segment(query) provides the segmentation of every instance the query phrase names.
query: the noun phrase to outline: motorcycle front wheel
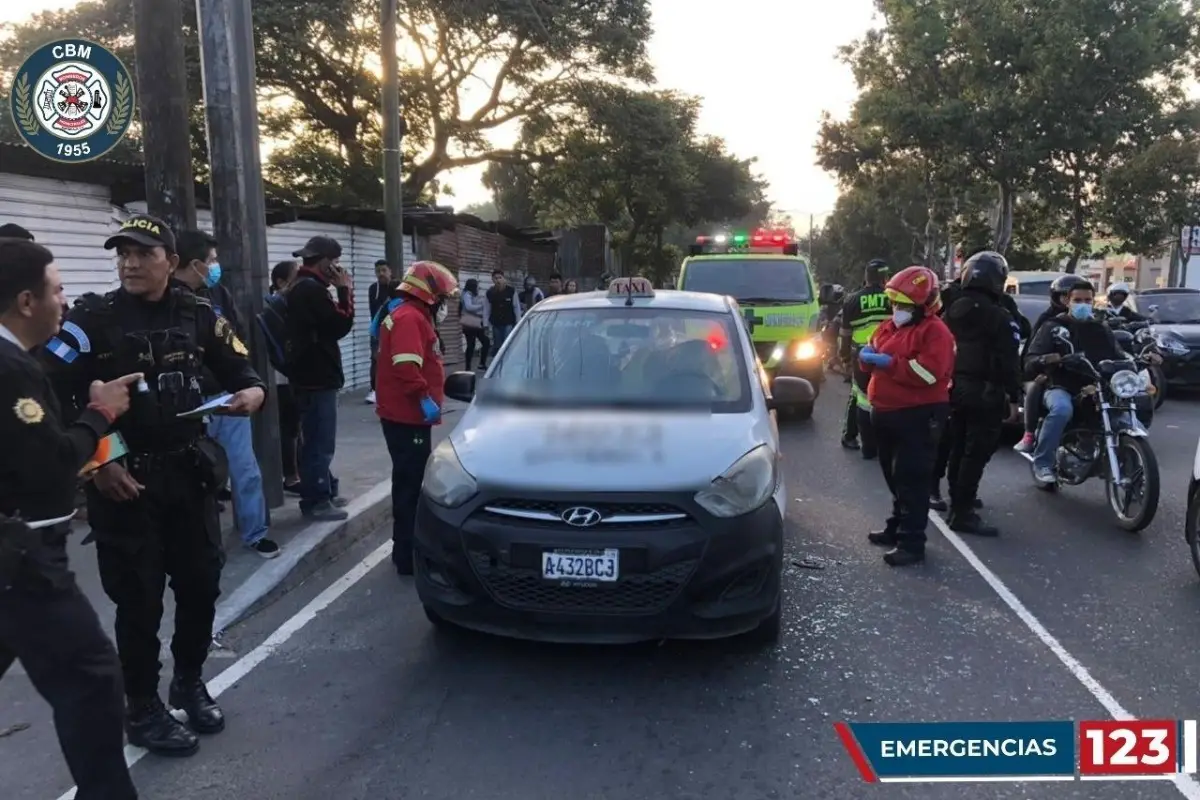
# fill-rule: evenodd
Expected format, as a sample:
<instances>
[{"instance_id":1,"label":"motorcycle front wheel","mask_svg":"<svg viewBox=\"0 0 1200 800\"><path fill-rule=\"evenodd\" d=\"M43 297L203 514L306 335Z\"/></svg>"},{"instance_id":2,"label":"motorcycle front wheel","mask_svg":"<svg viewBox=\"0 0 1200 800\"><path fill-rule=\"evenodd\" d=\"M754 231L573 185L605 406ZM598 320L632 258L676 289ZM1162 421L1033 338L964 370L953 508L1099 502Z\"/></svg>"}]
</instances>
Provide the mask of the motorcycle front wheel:
<instances>
[{"instance_id":1,"label":"motorcycle front wheel","mask_svg":"<svg viewBox=\"0 0 1200 800\"><path fill-rule=\"evenodd\" d=\"M1156 456L1145 439L1122 434L1118 439L1117 450L1117 460L1121 470L1122 486L1115 486L1110 475L1106 482L1106 497L1120 527L1128 532L1139 532L1151 524L1157 512L1160 494L1160 474ZM1137 502L1137 510L1133 511L1133 503Z\"/></svg>"},{"instance_id":2,"label":"motorcycle front wheel","mask_svg":"<svg viewBox=\"0 0 1200 800\"><path fill-rule=\"evenodd\" d=\"M1160 366L1154 365L1150 365L1149 370L1152 384L1155 388L1156 392L1154 398L1154 410L1157 411L1164 403L1167 397L1167 380L1164 372Z\"/></svg>"}]
</instances>

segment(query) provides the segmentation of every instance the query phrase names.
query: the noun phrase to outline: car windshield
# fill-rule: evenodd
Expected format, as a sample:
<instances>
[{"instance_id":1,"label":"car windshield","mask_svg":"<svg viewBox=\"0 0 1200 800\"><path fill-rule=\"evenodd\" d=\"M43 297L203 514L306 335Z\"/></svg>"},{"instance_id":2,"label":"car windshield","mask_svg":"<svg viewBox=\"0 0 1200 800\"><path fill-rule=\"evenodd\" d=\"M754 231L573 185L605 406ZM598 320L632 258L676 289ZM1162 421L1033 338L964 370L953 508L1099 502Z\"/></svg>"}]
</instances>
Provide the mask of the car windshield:
<instances>
[{"instance_id":1,"label":"car windshield","mask_svg":"<svg viewBox=\"0 0 1200 800\"><path fill-rule=\"evenodd\" d=\"M710 312L622 307L535 311L512 335L507 347L478 389L479 402L567 408L591 407L704 409L716 413L745 413L752 407L749 374L734 317Z\"/></svg>"},{"instance_id":2,"label":"car windshield","mask_svg":"<svg viewBox=\"0 0 1200 800\"><path fill-rule=\"evenodd\" d=\"M1154 322L1168 324L1181 324L1185 323L1200 324L1200 293L1184 293L1171 293L1144 295L1137 298L1136 302L1139 311Z\"/></svg>"},{"instance_id":3,"label":"car windshield","mask_svg":"<svg viewBox=\"0 0 1200 800\"><path fill-rule=\"evenodd\" d=\"M727 259L708 259L689 262L684 273L683 290L732 296L742 304L773 302L795 304L811 302L813 298L809 271L804 262L794 259L757 259L740 257Z\"/></svg>"}]
</instances>

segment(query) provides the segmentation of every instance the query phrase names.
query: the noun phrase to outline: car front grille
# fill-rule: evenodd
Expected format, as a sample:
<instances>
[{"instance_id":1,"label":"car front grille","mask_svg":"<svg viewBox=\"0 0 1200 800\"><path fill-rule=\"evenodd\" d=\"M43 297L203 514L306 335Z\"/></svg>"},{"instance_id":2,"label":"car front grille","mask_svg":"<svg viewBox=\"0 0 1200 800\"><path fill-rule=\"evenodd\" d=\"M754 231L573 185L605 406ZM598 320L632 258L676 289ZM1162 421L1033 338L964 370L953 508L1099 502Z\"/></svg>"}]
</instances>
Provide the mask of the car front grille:
<instances>
[{"instance_id":1,"label":"car front grille","mask_svg":"<svg viewBox=\"0 0 1200 800\"><path fill-rule=\"evenodd\" d=\"M601 527L614 525L644 527L661 527L685 524L691 516L681 508L666 503L564 502L506 498L486 502L479 513L491 522L517 523L537 527L568 527L561 517L564 512L572 508L587 508L598 511L603 521L597 524Z\"/></svg>"},{"instance_id":2,"label":"car front grille","mask_svg":"<svg viewBox=\"0 0 1200 800\"><path fill-rule=\"evenodd\" d=\"M566 613L585 613L619 615L654 614L666 608L690 578L699 563L698 559L677 562L649 572L624 574L617 582L580 585L562 584L542 579L540 569L516 567L501 563L485 550L468 550L469 560L478 578L498 603L515 610Z\"/></svg>"}]
</instances>

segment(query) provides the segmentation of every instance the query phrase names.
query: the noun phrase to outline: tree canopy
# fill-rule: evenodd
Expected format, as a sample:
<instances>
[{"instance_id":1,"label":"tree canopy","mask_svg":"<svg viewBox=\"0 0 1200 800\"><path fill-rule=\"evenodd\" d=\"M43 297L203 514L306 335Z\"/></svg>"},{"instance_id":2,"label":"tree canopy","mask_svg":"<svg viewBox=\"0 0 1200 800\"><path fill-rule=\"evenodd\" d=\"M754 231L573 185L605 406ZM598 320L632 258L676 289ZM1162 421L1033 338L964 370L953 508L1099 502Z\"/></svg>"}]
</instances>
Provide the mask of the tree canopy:
<instances>
[{"instance_id":1,"label":"tree canopy","mask_svg":"<svg viewBox=\"0 0 1200 800\"><path fill-rule=\"evenodd\" d=\"M1099 237L1116 237L1128 252L1153 253L1168 245L1197 214L1200 118L1183 89L1197 69L1193 43L1200 28L1196 11L1182 0L965 0L876 0L883 25L842 50L861 92L846 120L824 119L817 162L837 175L848 195L824 233L835 238L872 204L884 203L890 218L867 229L885 234L894 257L908 249L913 263L944 264L949 248L988 246L1035 264L1047 258L1037 248L1048 239L1064 239L1071 270ZM870 236L841 238L845 261L857 259Z\"/></svg>"}]
</instances>

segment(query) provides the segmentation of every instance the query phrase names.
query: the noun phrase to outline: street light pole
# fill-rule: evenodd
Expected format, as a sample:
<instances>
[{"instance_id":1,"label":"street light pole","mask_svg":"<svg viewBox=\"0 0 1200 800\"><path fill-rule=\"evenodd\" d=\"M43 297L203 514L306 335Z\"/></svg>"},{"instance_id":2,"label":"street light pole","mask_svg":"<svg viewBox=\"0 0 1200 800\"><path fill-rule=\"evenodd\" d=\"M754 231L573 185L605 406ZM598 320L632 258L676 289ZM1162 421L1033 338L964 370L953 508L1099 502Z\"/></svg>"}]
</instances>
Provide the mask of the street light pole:
<instances>
[{"instance_id":1,"label":"street light pole","mask_svg":"<svg viewBox=\"0 0 1200 800\"><path fill-rule=\"evenodd\" d=\"M403 131L403 122L400 115L399 68L397 50L397 26L398 0L381 0L381 57L383 69L383 79L381 92L383 145L383 178L385 217L385 250L388 263L394 271L402 272L404 263L402 163L401 146Z\"/></svg>"},{"instance_id":2,"label":"street light pole","mask_svg":"<svg viewBox=\"0 0 1200 800\"><path fill-rule=\"evenodd\" d=\"M265 204L260 163L254 48L250 0L196 0L200 30L201 56L211 174L211 203L220 259L229 274L229 285L242 320L246 320L254 369L270 386L263 410L253 418L253 438L264 481L264 492L270 509L282 506L284 501L278 412L274 376L267 357L267 345L254 320L262 310L269 275L266 235Z\"/></svg>"}]
</instances>

